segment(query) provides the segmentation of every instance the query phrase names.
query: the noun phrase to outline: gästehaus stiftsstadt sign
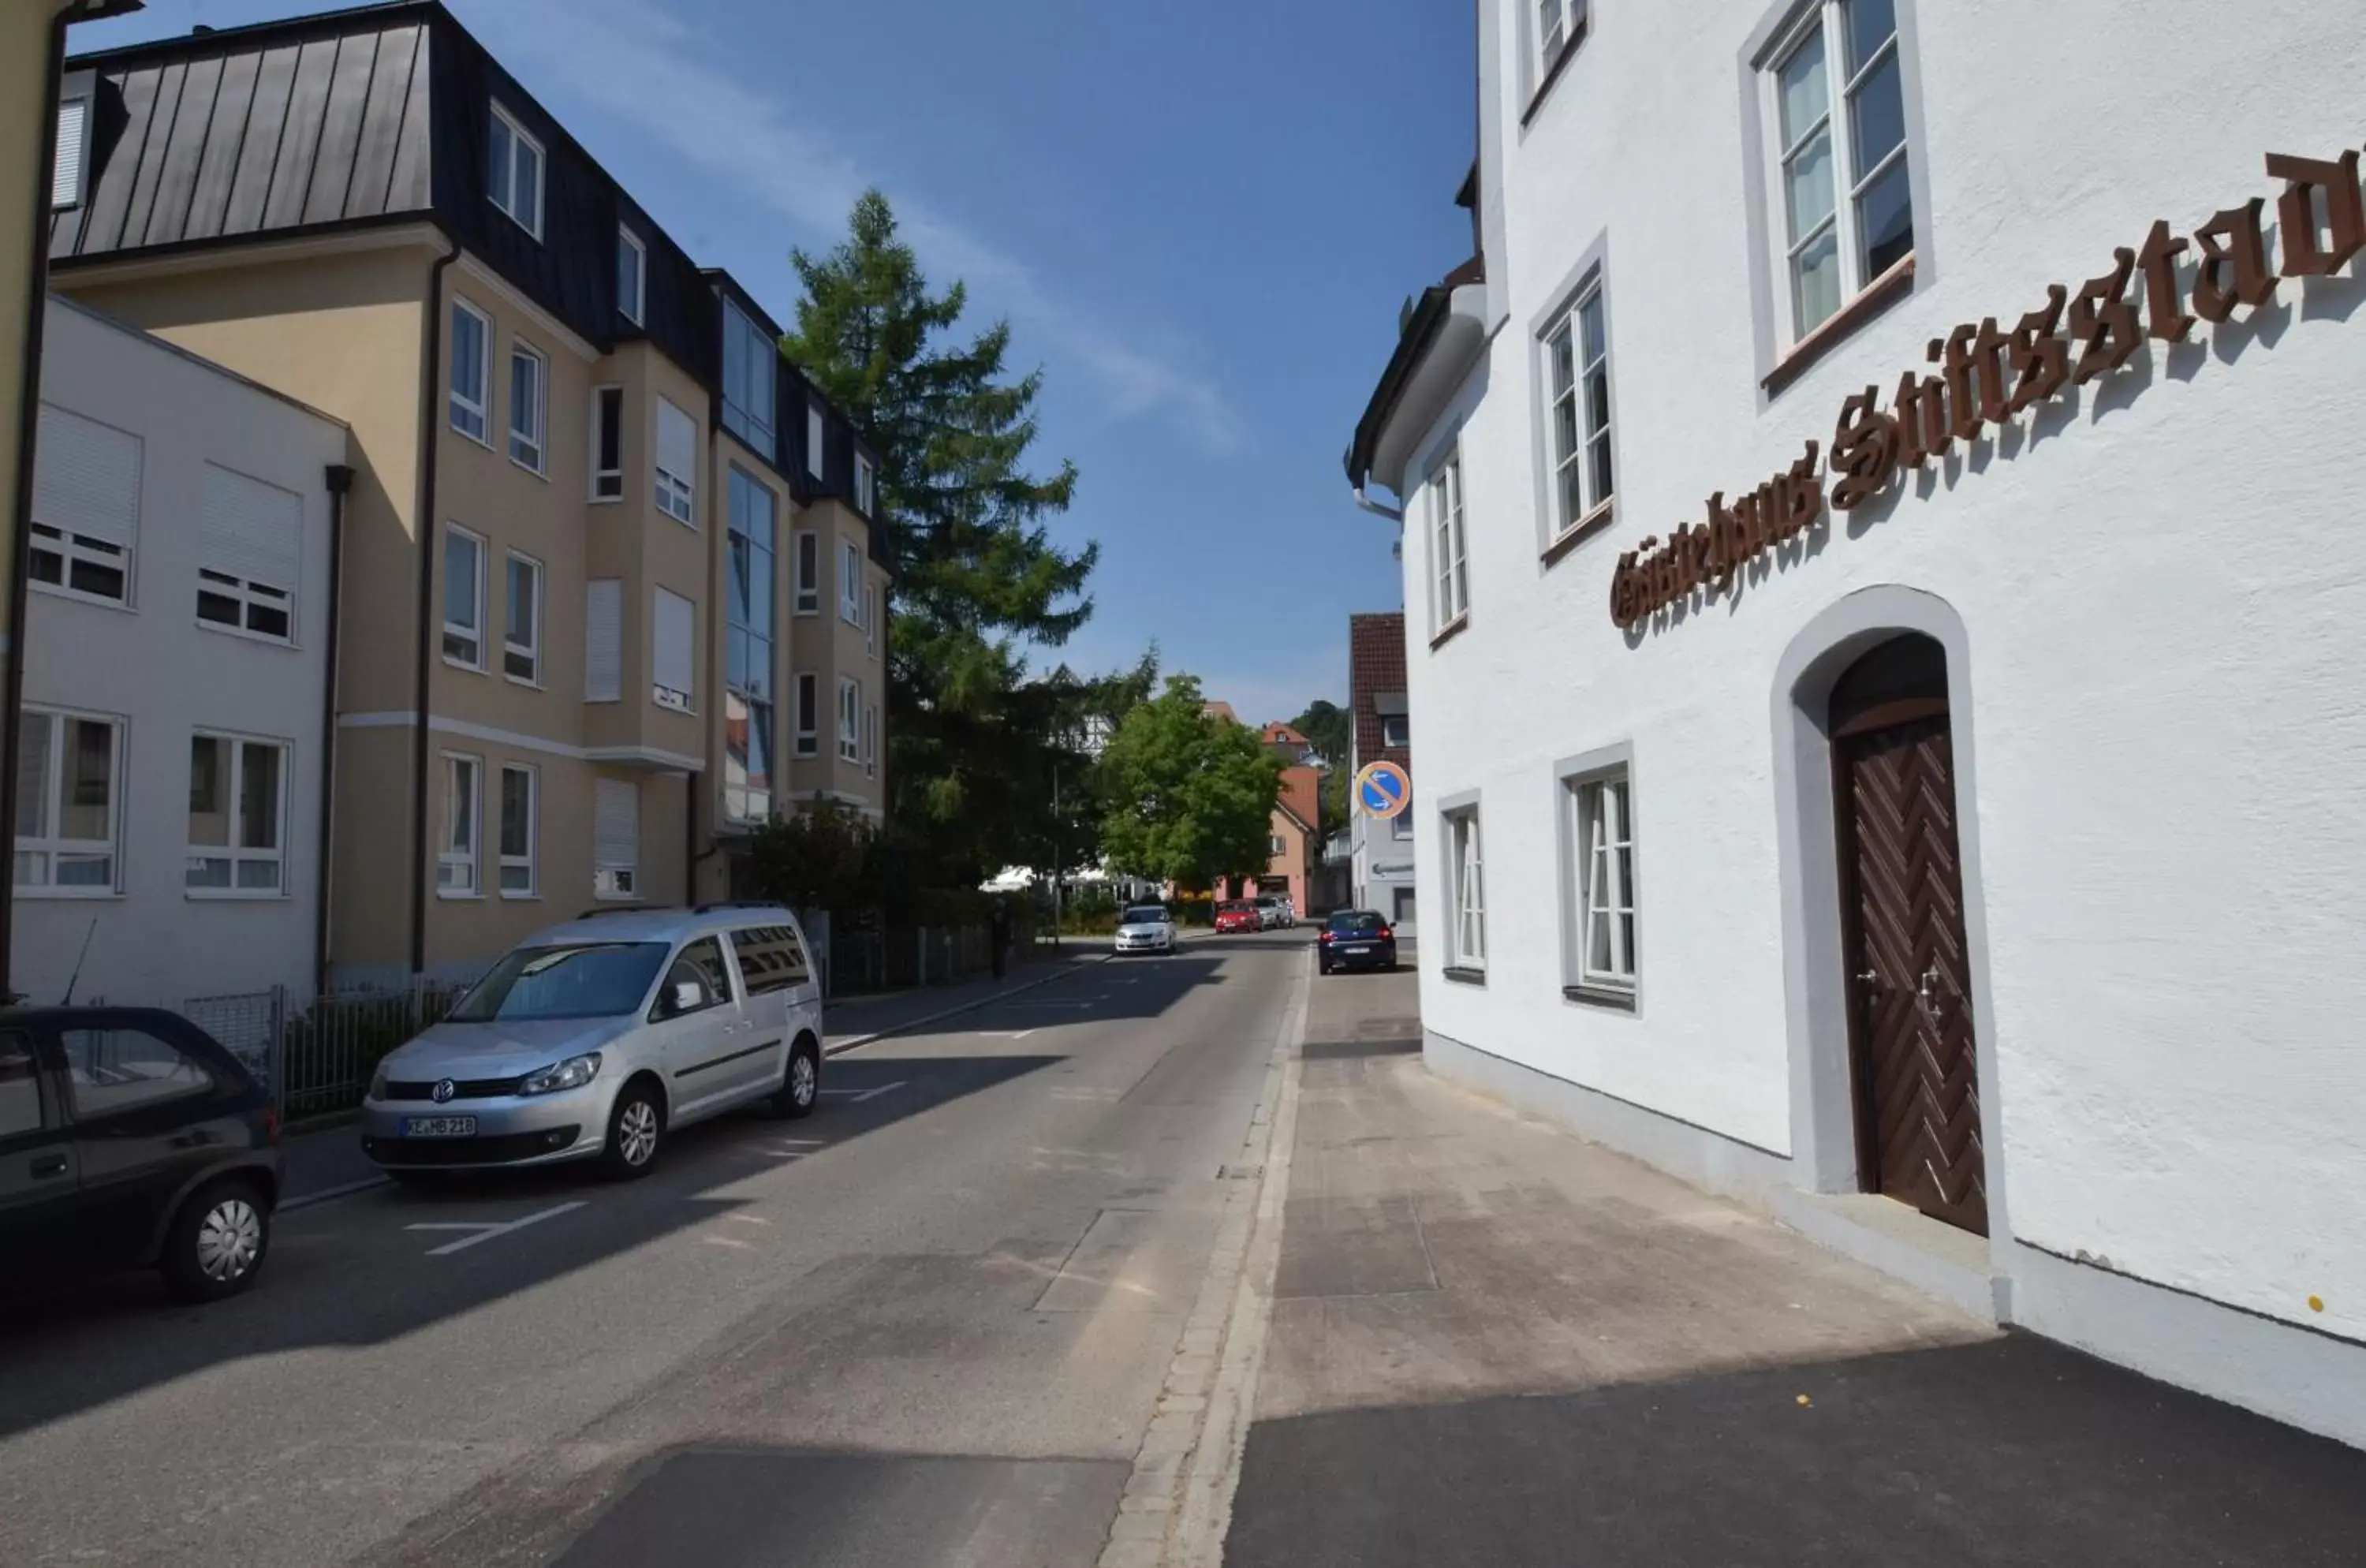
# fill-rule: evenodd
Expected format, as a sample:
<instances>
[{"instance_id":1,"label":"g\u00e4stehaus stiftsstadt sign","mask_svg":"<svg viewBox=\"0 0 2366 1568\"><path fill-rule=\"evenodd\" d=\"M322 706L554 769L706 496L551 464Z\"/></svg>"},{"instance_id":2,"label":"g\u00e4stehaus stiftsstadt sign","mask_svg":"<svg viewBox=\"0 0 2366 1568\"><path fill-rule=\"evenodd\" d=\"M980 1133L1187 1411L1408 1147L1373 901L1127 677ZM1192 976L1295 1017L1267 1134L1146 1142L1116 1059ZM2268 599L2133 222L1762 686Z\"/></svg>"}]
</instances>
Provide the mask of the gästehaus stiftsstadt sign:
<instances>
[{"instance_id":1,"label":"g\u00e4stehaus stiftsstadt sign","mask_svg":"<svg viewBox=\"0 0 2366 1568\"><path fill-rule=\"evenodd\" d=\"M1708 498L1707 522L1682 525L1665 540L1650 536L1618 558L1609 604L1614 622L1628 629L1699 592L1710 599L1737 586L1741 570L1761 554L1829 523L1826 506L1844 513L1879 496L1906 468L1917 469L2068 389L2084 385L2125 365L2149 339L2186 342L2198 321L2217 324L2273 301L2282 279L2329 276L2366 247L2366 198L2361 198L2359 151L2330 161L2281 154L2265 157L2267 174L2286 182L2276 201L2280 272L2271 264L2263 196L2219 212L2187 236L2157 220L2138 248L2117 247L2112 267L2076 288L2049 285L2045 302L2005 327L1993 316L1931 340L1925 356L1937 371L1908 370L1887 405L1872 384L1843 400L1831 439L1829 497L1819 444L1810 439L1799 459L1729 504L1722 491ZM2180 257L2194 254L2191 288L2180 275Z\"/></svg>"}]
</instances>

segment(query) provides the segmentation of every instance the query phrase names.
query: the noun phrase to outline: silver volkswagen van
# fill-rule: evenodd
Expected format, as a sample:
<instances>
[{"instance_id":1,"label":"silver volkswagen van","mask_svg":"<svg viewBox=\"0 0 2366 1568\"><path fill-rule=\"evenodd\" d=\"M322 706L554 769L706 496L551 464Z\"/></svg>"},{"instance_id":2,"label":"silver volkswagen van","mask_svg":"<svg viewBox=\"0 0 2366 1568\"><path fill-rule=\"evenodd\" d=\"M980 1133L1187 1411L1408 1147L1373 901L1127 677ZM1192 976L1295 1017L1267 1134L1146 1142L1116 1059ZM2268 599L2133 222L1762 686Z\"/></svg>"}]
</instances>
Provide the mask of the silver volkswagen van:
<instances>
[{"instance_id":1,"label":"silver volkswagen van","mask_svg":"<svg viewBox=\"0 0 2366 1568\"><path fill-rule=\"evenodd\" d=\"M651 1169L670 1131L759 1100L784 1117L809 1115L819 1096L824 1032L819 975L794 915L781 906L711 905L690 910L601 909L529 938L494 964L446 1018L382 1059L362 1108L362 1145L368 1156L391 1174L595 1159L611 1178L632 1179Z\"/></svg>"}]
</instances>

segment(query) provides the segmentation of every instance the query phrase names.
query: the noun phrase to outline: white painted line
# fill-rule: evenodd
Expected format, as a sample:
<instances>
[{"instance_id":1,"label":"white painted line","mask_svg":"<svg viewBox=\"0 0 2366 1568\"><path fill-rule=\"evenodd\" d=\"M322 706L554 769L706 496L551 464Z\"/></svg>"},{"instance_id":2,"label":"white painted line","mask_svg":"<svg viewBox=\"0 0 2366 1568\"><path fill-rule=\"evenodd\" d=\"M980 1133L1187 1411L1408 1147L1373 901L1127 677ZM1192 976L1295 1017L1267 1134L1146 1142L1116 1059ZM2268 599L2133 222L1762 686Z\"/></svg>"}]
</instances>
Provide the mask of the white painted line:
<instances>
[{"instance_id":1,"label":"white painted line","mask_svg":"<svg viewBox=\"0 0 2366 1568\"><path fill-rule=\"evenodd\" d=\"M437 1257L452 1254L547 1219L586 1207L586 1201L576 1201L560 1204L511 1222L496 1224L464 1222L424 1222L406 1225L405 1230L436 1232L465 1230L478 1232L461 1240L431 1249L425 1256Z\"/></svg>"},{"instance_id":2,"label":"white painted line","mask_svg":"<svg viewBox=\"0 0 2366 1568\"><path fill-rule=\"evenodd\" d=\"M991 995L967 1000L923 1017L891 1025L875 1032L839 1038L825 1043L825 1055L832 1056L862 1048L896 1035L911 1032L954 1016L986 1007L1017 994L1046 986L1078 972L1085 964L1107 963L1109 954L1083 954L1073 960L1055 958L1049 961L1063 965L1049 975L1008 987Z\"/></svg>"},{"instance_id":3,"label":"white painted line","mask_svg":"<svg viewBox=\"0 0 2366 1568\"><path fill-rule=\"evenodd\" d=\"M818 1092L825 1097L848 1098L851 1103L859 1104L905 1087L906 1080L899 1080L895 1082L863 1090L845 1089L824 1089ZM793 1140L802 1142L807 1140Z\"/></svg>"}]
</instances>

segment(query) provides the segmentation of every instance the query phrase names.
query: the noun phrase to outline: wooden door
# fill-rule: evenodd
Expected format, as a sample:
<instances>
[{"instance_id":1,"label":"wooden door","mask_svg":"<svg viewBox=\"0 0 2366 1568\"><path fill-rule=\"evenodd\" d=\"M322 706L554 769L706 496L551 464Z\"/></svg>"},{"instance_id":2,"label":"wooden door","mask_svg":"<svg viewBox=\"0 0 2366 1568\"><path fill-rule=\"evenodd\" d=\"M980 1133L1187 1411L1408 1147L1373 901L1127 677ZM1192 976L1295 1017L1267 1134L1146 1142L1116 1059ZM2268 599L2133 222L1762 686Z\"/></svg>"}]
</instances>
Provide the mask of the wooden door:
<instances>
[{"instance_id":1,"label":"wooden door","mask_svg":"<svg viewBox=\"0 0 2366 1568\"><path fill-rule=\"evenodd\" d=\"M1969 995L1950 727L1943 694L1900 695L1894 684L1853 716L1835 710L1834 744L1846 916L1861 1169L1865 1188L1910 1203L1932 1216L1985 1235L1988 1223L1978 1086Z\"/></svg>"}]
</instances>

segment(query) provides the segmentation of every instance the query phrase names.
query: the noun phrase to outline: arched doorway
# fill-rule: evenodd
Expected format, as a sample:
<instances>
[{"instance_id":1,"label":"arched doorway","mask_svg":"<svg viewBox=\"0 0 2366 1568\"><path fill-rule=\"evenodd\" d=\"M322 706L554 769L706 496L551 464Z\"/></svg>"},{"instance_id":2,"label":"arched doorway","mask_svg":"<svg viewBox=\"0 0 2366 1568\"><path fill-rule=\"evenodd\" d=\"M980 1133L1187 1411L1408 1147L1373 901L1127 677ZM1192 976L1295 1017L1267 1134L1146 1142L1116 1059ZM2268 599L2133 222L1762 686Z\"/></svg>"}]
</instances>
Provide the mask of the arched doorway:
<instances>
[{"instance_id":1,"label":"arched doorway","mask_svg":"<svg viewBox=\"0 0 2366 1568\"><path fill-rule=\"evenodd\" d=\"M1861 1185L1977 1234L1988 1234L1988 1206L1966 929L1945 653L1935 639L1910 633L1886 641L1856 660L1834 682L1829 704L1850 1023L1850 1043Z\"/></svg>"}]
</instances>

